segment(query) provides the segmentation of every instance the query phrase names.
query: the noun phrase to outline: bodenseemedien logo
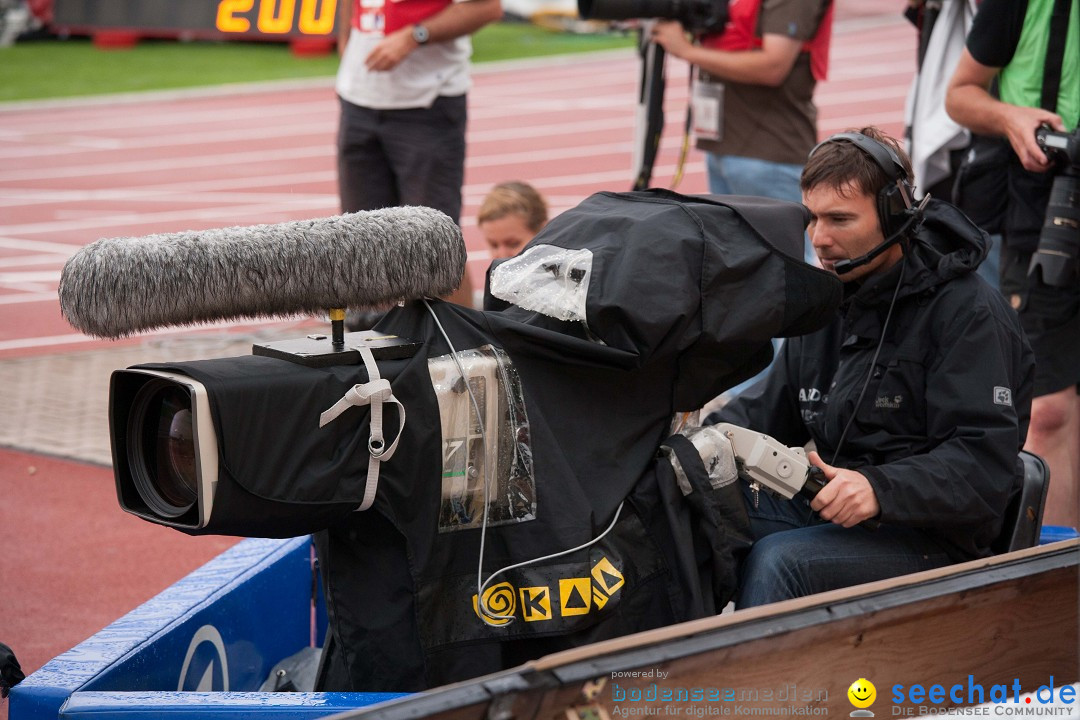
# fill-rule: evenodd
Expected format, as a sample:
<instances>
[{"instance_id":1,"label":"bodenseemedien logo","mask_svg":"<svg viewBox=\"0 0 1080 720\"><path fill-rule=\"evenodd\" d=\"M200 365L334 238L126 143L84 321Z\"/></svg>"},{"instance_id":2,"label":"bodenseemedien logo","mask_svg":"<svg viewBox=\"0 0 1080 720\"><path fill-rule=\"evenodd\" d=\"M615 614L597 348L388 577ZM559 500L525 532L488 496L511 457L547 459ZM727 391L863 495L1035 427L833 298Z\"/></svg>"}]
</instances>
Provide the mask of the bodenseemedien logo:
<instances>
[{"instance_id":1,"label":"bodenseemedien logo","mask_svg":"<svg viewBox=\"0 0 1080 720\"><path fill-rule=\"evenodd\" d=\"M868 709L874 702L876 698L876 688L870 681L864 678L860 678L849 686L847 693L849 701L857 709L850 713L850 717L874 717L874 713Z\"/></svg>"}]
</instances>

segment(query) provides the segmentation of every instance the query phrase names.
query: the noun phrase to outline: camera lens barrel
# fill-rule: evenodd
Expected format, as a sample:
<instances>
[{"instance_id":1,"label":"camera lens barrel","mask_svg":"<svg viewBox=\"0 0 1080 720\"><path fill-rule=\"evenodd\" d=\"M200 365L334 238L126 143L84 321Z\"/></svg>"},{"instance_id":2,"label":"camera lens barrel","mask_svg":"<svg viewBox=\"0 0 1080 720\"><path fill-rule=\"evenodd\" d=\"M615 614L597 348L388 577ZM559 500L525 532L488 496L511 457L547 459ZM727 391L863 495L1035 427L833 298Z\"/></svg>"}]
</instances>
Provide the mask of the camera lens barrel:
<instances>
[{"instance_id":1,"label":"camera lens barrel","mask_svg":"<svg viewBox=\"0 0 1080 720\"><path fill-rule=\"evenodd\" d=\"M726 0L578 0L578 9L580 17L586 20L623 20L656 18L677 20L692 32L714 31L722 28L728 17Z\"/></svg>"},{"instance_id":2,"label":"camera lens barrel","mask_svg":"<svg viewBox=\"0 0 1080 720\"><path fill-rule=\"evenodd\" d=\"M162 517L177 518L189 511L198 500L197 458L192 423L192 399L181 386L156 378L144 384L136 394L132 407L132 421L128 426L128 460L136 490L149 509Z\"/></svg>"},{"instance_id":3,"label":"camera lens barrel","mask_svg":"<svg viewBox=\"0 0 1080 720\"><path fill-rule=\"evenodd\" d=\"M677 0L578 0L579 13L582 18L588 20L626 20L640 18L677 18L674 14L677 4Z\"/></svg>"},{"instance_id":4,"label":"camera lens barrel","mask_svg":"<svg viewBox=\"0 0 1080 720\"><path fill-rule=\"evenodd\" d=\"M1052 184L1044 222L1036 251L1032 256L1029 274L1037 277L1043 284L1056 287L1064 287L1080 282L1080 204L1080 176L1067 169L1055 177Z\"/></svg>"}]
</instances>

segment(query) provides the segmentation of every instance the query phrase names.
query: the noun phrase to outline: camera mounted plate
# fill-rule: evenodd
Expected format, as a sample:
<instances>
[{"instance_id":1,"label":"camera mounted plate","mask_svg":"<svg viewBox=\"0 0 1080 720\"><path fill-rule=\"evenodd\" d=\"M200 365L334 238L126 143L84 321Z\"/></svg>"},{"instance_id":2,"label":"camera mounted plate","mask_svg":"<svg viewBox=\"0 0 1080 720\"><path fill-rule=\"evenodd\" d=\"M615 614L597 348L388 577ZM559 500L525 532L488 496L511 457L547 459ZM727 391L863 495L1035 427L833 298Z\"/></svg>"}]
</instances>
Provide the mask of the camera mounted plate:
<instances>
[{"instance_id":1,"label":"camera mounted plate","mask_svg":"<svg viewBox=\"0 0 1080 720\"><path fill-rule=\"evenodd\" d=\"M422 343L413 340L370 330L345 333L343 346L335 346L329 335L313 334L304 337L263 344L253 344L251 354L286 360L307 367L311 368L358 364L363 361L358 347L369 347L375 360L392 360L413 357Z\"/></svg>"}]
</instances>

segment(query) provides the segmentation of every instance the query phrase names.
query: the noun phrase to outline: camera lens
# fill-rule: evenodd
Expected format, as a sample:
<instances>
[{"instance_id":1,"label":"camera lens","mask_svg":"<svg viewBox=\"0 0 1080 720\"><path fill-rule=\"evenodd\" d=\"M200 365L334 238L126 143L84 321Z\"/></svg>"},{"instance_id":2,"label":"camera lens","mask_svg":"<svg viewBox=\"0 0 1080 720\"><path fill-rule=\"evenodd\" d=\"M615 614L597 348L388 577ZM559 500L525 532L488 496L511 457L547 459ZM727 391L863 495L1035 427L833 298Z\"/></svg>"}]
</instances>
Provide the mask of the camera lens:
<instances>
[{"instance_id":1,"label":"camera lens","mask_svg":"<svg viewBox=\"0 0 1080 720\"><path fill-rule=\"evenodd\" d=\"M133 403L132 421L129 425L129 460L137 491L142 499L153 512L164 517L177 518L187 512L198 501L198 473L190 392L177 384L163 380L154 380L147 383L139 390Z\"/></svg>"}]
</instances>

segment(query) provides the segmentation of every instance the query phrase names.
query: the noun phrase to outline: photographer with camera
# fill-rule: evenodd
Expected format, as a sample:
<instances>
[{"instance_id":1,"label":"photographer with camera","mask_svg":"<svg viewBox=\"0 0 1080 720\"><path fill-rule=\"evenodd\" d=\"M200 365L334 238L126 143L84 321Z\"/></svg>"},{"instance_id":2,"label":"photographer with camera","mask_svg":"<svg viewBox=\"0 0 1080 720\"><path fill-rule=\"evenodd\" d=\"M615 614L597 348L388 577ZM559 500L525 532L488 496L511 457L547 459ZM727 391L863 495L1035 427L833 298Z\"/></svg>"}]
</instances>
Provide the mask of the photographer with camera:
<instances>
[{"instance_id":1,"label":"photographer with camera","mask_svg":"<svg viewBox=\"0 0 1080 720\"><path fill-rule=\"evenodd\" d=\"M1080 20L1077 0L983 0L968 36L966 46L949 86L946 107L953 119L977 133L1006 138L1013 151L1007 169L1007 191L1002 198L986 198L1005 205L1001 267L1001 290L1017 310L1036 356L1035 396L1027 448L1045 458L1051 471L1045 522L1073 526L1080 524L1080 279L1076 261L1080 246L1080 229L1077 224L1076 194L1079 160L1073 156L1080 145L1077 126L1080 115ZM996 77L999 85L1000 101L988 92ZM1065 152L1048 151L1048 143L1060 145Z\"/></svg>"},{"instance_id":2,"label":"photographer with camera","mask_svg":"<svg viewBox=\"0 0 1080 720\"><path fill-rule=\"evenodd\" d=\"M831 136L811 152L802 175L803 199L811 214L809 236L824 268L844 281L844 301L828 326L810 335L788 338L765 378L705 421L751 428L792 447L814 446L809 458L828 482L813 499L780 500L743 486L755 541L743 570L737 607L749 607L933 568L992 554L1007 506L1024 473L1019 454L1026 433L1033 375L1033 358L1017 319L1000 294L974 272L987 253L987 236L953 205L937 200L914 201L910 163L897 142L874 128ZM881 525L874 530L856 526L869 521Z\"/></svg>"},{"instance_id":3,"label":"photographer with camera","mask_svg":"<svg viewBox=\"0 0 1080 720\"><path fill-rule=\"evenodd\" d=\"M832 0L743 0L729 3L729 19L721 32L704 34L697 45L688 41L683 24L673 21L659 22L653 29L652 39L669 53L696 66L693 103L697 147L707 152L706 163L711 193L761 196L800 202L799 177L804 159L817 140L817 110L812 97L816 83L826 75L833 14ZM807 259L812 261L813 253L807 248Z\"/></svg>"}]
</instances>

